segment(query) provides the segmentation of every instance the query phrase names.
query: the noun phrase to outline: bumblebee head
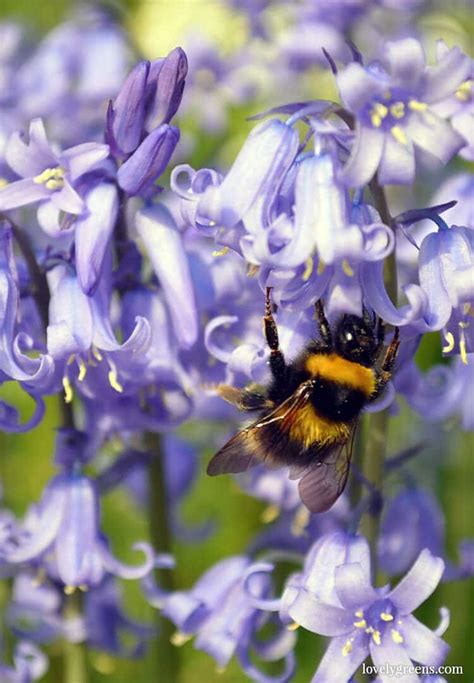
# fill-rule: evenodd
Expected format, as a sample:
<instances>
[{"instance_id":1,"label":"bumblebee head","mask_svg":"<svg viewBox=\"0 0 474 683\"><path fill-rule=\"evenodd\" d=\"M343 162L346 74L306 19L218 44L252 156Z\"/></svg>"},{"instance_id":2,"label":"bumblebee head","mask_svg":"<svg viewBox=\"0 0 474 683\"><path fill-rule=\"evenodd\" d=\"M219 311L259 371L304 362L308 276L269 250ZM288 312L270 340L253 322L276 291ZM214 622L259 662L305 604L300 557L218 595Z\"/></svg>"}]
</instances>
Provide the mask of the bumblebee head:
<instances>
[{"instance_id":1,"label":"bumblebee head","mask_svg":"<svg viewBox=\"0 0 474 683\"><path fill-rule=\"evenodd\" d=\"M367 313L363 318L353 315L345 314L337 325L335 336L335 346L337 353L348 360L355 362L368 367L374 364L377 353L378 342L376 337L374 322Z\"/></svg>"}]
</instances>

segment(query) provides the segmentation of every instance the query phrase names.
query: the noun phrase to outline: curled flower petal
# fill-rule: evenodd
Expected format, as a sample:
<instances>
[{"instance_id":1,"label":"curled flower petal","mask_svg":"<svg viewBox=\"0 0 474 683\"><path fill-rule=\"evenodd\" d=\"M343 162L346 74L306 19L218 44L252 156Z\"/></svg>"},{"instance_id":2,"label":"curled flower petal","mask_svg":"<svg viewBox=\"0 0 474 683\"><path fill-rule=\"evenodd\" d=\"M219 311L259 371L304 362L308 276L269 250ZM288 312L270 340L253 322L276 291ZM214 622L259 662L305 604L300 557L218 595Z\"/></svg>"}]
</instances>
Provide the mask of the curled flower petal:
<instances>
[{"instance_id":1,"label":"curled flower petal","mask_svg":"<svg viewBox=\"0 0 474 683\"><path fill-rule=\"evenodd\" d=\"M252 593L251 586L251 580L254 575L261 573L270 573L274 570L274 565L264 562L263 562L250 565L245 572L243 578L244 583L243 586L244 590L248 596L251 603L254 607L267 611L279 611L281 607L281 599L266 599L257 597Z\"/></svg>"},{"instance_id":2,"label":"curled flower petal","mask_svg":"<svg viewBox=\"0 0 474 683\"><path fill-rule=\"evenodd\" d=\"M358 632L350 641L350 648L347 647L348 635L339 636L332 639L322 659L316 672L310 683L329 683L333 681L342 680L347 681L359 667L366 658L368 653L368 648L365 634ZM343 657L343 651L347 653Z\"/></svg>"},{"instance_id":3,"label":"curled flower petal","mask_svg":"<svg viewBox=\"0 0 474 683\"><path fill-rule=\"evenodd\" d=\"M205 344L207 349L212 355L223 363L227 363L230 359L232 354L232 350L226 350L217 345L212 338L215 331L221 327L225 328L235 323L240 319L236 316L226 316L218 316L212 320L206 325L204 335Z\"/></svg>"},{"instance_id":4,"label":"curled flower petal","mask_svg":"<svg viewBox=\"0 0 474 683\"><path fill-rule=\"evenodd\" d=\"M104 542L99 544L98 550L105 570L123 579L142 579L154 568L154 553L150 544L144 542L140 542L133 544L132 549L137 551L141 551L145 555L145 559L141 565L127 565L117 560L112 554Z\"/></svg>"}]
</instances>

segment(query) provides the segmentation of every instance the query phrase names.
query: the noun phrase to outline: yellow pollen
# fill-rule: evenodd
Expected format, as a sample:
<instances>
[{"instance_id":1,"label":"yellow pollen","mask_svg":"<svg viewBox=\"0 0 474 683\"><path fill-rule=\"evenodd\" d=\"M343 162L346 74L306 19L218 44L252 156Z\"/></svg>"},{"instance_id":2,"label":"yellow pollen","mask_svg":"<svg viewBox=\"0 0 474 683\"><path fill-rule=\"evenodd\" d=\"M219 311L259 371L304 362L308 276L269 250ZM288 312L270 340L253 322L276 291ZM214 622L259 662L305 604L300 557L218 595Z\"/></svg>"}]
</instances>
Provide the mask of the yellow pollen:
<instances>
[{"instance_id":1,"label":"yellow pollen","mask_svg":"<svg viewBox=\"0 0 474 683\"><path fill-rule=\"evenodd\" d=\"M76 590L76 586L72 585L66 585L64 588L64 593L67 595L72 595Z\"/></svg>"},{"instance_id":2,"label":"yellow pollen","mask_svg":"<svg viewBox=\"0 0 474 683\"><path fill-rule=\"evenodd\" d=\"M472 83L472 79L468 79L461 84L457 90L455 94L457 99L464 102L468 102L471 98Z\"/></svg>"},{"instance_id":3,"label":"yellow pollen","mask_svg":"<svg viewBox=\"0 0 474 683\"><path fill-rule=\"evenodd\" d=\"M393 620L394 619L393 615L388 613L382 612L380 615L381 619L384 621L388 622Z\"/></svg>"},{"instance_id":4,"label":"yellow pollen","mask_svg":"<svg viewBox=\"0 0 474 683\"><path fill-rule=\"evenodd\" d=\"M468 328L470 324L469 322L461 321L459 323L459 327L462 329L466 329Z\"/></svg>"},{"instance_id":5,"label":"yellow pollen","mask_svg":"<svg viewBox=\"0 0 474 683\"><path fill-rule=\"evenodd\" d=\"M225 246L220 249L221 250L216 250L212 252L212 256L217 257L223 256L229 252L229 247Z\"/></svg>"},{"instance_id":6,"label":"yellow pollen","mask_svg":"<svg viewBox=\"0 0 474 683\"><path fill-rule=\"evenodd\" d=\"M9 184L7 180L3 177L0 177L0 189L8 185Z\"/></svg>"},{"instance_id":7,"label":"yellow pollen","mask_svg":"<svg viewBox=\"0 0 474 683\"><path fill-rule=\"evenodd\" d=\"M86 375L87 371L87 367L83 359L79 357L78 362L79 368L78 381L81 382L83 381Z\"/></svg>"},{"instance_id":8,"label":"yellow pollen","mask_svg":"<svg viewBox=\"0 0 474 683\"><path fill-rule=\"evenodd\" d=\"M377 630L376 629L372 635L372 637L373 639L377 646L381 644L381 635L379 631Z\"/></svg>"},{"instance_id":9,"label":"yellow pollen","mask_svg":"<svg viewBox=\"0 0 474 683\"><path fill-rule=\"evenodd\" d=\"M359 610L355 612L355 616L361 618L364 616L363 611L361 610Z\"/></svg>"},{"instance_id":10,"label":"yellow pollen","mask_svg":"<svg viewBox=\"0 0 474 683\"><path fill-rule=\"evenodd\" d=\"M38 587L42 585L45 582L47 574L44 568L40 568L37 572L36 577L32 579L31 583L33 587Z\"/></svg>"},{"instance_id":11,"label":"yellow pollen","mask_svg":"<svg viewBox=\"0 0 474 683\"><path fill-rule=\"evenodd\" d=\"M270 505L266 507L261 516L262 522L266 524L273 522L280 514L280 510L279 506L275 504L276 505Z\"/></svg>"},{"instance_id":12,"label":"yellow pollen","mask_svg":"<svg viewBox=\"0 0 474 683\"><path fill-rule=\"evenodd\" d=\"M391 629L391 633L392 639L396 644L400 644L404 642L404 640L402 636L399 631L395 629Z\"/></svg>"},{"instance_id":13,"label":"yellow pollen","mask_svg":"<svg viewBox=\"0 0 474 683\"><path fill-rule=\"evenodd\" d=\"M64 185L64 175L65 171L62 167L58 167L45 169L42 173L34 177L33 180L35 184L44 184L48 189L53 190L61 189Z\"/></svg>"},{"instance_id":14,"label":"yellow pollen","mask_svg":"<svg viewBox=\"0 0 474 683\"><path fill-rule=\"evenodd\" d=\"M459 344L460 354L463 364L467 365L468 364L468 360L465 337L463 333L462 335Z\"/></svg>"},{"instance_id":15,"label":"yellow pollen","mask_svg":"<svg viewBox=\"0 0 474 683\"><path fill-rule=\"evenodd\" d=\"M354 625L357 628L366 628L367 625L365 619L361 619L360 621L354 622L353 626Z\"/></svg>"},{"instance_id":16,"label":"yellow pollen","mask_svg":"<svg viewBox=\"0 0 474 683\"><path fill-rule=\"evenodd\" d=\"M75 354L71 354L67 360L67 363L66 363L68 366L73 364L72 363L74 362L75 358Z\"/></svg>"},{"instance_id":17,"label":"yellow pollen","mask_svg":"<svg viewBox=\"0 0 474 683\"><path fill-rule=\"evenodd\" d=\"M382 119L381 118L378 114L374 113L372 113L371 116L371 122L373 126L373 127L378 128L380 127L382 123Z\"/></svg>"},{"instance_id":18,"label":"yellow pollen","mask_svg":"<svg viewBox=\"0 0 474 683\"><path fill-rule=\"evenodd\" d=\"M454 349L455 345L455 341L454 336L451 332L446 332L444 335L447 343L442 349L443 352L446 353L450 352Z\"/></svg>"},{"instance_id":19,"label":"yellow pollen","mask_svg":"<svg viewBox=\"0 0 474 683\"><path fill-rule=\"evenodd\" d=\"M92 353L95 359L100 362L101 361L103 360L103 357L100 352L97 348L93 346L92 349Z\"/></svg>"},{"instance_id":20,"label":"yellow pollen","mask_svg":"<svg viewBox=\"0 0 474 683\"><path fill-rule=\"evenodd\" d=\"M347 259L343 259L342 264L342 268L344 273L349 277L353 277L354 275L354 271L350 265Z\"/></svg>"},{"instance_id":21,"label":"yellow pollen","mask_svg":"<svg viewBox=\"0 0 474 683\"><path fill-rule=\"evenodd\" d=\"M321 258L318 263L317 274L320 275L324 272L325 268L325 264L323 260Z\"/></svg>"},{"instance_id":22,"label":"yellow pollen","mask_svg":"<svg viewBox=\"0 0 474 683\"><path fill-rule=\"evenodd\" d=\"M296 631L300 626L300 624L293 622L287 626L287 630L290 631Z\"/></svg>"},{"instance_id":23,"label":"yellow pollen","mask_svg":"<svg viewBox=\"0 0 474 683\"><path fill-rule=\"evenodd\" d=\"M65 375L62 380L62 384L64 391L64 395L65 393L64 399L65 403L71 403L73 399L73 392L71 384L69 378Z\"/></svg>"},{"instance_id":24,"label":"yellow pollen","mask_svg":"<svg viewBox=\"0 0 474 683\"><path fill-rule=\"evenodd\" d=\"M347 640L345 644L342 649L342 654L344 657L351 653L353 648L350 640Z\"/></svg>"},{"instance_id":25,"label":"yellow pollen","mask_svg":"<svg viewBox=\"0 0 474 683\"><path fill-rule=\"evenodd\" d=\"M406 134L400 126L393 126L391 129L391 133L393 137L394 137L396 141L403 145L407 145L408 141Z\"/></svg>"},{"instance_id":26,"label":"yellow pollen","mask_svg":"<svg viewBox=\"0 0 474 683\"><path fill-rule=\"evenodd\" d=\"M117 373L117 372L114 366L109 370L108 375L108 377L109 383L112 388L119 393L123 393L123 388L121 384L118 382Z\"/></svg>"},{"instance_id":27,"label":"yellow pollen","mask_svg":"<svg viewBox=\"0 0 474 683\"><path fill-rule=\"evenodd\" d=\"M254 277L258 274L259 270L260 267L257 265L248 263L247 266L246 275L249 277Z\"/></svg>"},{"instance_id":28,"label":"yellow pollen","mask_svg":"<svg viewBox=\"0 0 474 683\"><path fill-rule=\"evenodd\" d=\"M177 631L170 636L170 641L172 645L179 647L183 646L187 642L192 639L193 635L178 631Z\"/></svg>"},{"instance_id":29,"label":"yellow pollen","mask_svg":"<svg viewBox=\"0 0 474 683\"><path fill-rule=\"evenodd\" d=\"M464 304L463 305L463 314L467 316L468 315L472 317L474 317L474 308L470 303L466 303Z\"/></svg>"},{"instance_id":30,"label":"yellow pollen","mask_svg":"<svg viewBox=\"0 0 474 683\"><path fill-rule=\"evenodd\" d=\"M420 112L427 111L428 107L427 103L421 102L417 100L413 99L409 101L408 105L409 109L413 111Z\"/></svg>"},{"instance_id":31,"label":"yellow pollen","mask_svg":"<svg viewBox=\"0 0 474 683\"><path fill-rule=\"evenodd\" d=\"M87 592L89 590L89 586L86 584L80 584L79 587L80 591L85 592Z\"/></svg>"},{"instance_id":32,"label":"yellow pollen","mask_svg":"<svg viewBox=\"0 0 474 683\"><path fill-rule=\"evenodd\" d=\"M291 531L294 536L302 536L308 524L310 517L310 512L305 506L301 505L295 514L291 527Z\"/></svg>"},{"instance_id":33,"label":"yellow pollen","mask_svg":"<svg viewBox=\"0 0 474 683\"><path fill-rule=\"evenodd\" d=\"M390 112L393 117L397 119L402 119L405 115L405 106L403 102L399 101L390 106Z\"/></svg>"},{"instance_id":34,"label":"yellow pollen","mask_svg":"<svg viewBox=\"0 0 474 683\"><path fill-rule=\"evenodd\" d=\"M308 258L305 263L305 269L302 276L303 281L307 281L310 277L313 271L314 264L313 259L312 257L308 257Z\"/></svg>"}]
</instances>

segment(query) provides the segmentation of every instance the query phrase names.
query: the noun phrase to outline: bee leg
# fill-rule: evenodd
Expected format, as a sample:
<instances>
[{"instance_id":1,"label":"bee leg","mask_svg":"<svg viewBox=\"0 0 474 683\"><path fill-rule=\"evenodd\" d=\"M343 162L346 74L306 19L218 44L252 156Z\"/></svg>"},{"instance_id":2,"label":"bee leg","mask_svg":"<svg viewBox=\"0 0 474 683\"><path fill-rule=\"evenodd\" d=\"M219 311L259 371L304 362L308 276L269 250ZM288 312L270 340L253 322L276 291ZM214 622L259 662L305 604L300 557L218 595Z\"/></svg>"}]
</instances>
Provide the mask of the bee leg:
<instances>
[{"instance_id":1,"label":"bee leg","mask_svg":"<svg viewBox=\"0 0 474 683\"><path fill-rule=\"evenodd\" d=\"M377 343L376 354L377 359L380 355L384 345L385 335L385 323L379 316L377 319L376 332Z\"/></svg>"},{"instance_id":2,"label":"bee leg","mask_svg":"<svg viewBox=\"0 0 474 683\"><path fill-rule=\"evenodd\" d=\"M251 389L239 389L230 385L220 384L215 388L219 396L228 402L234 405L241 411L248 411L261 410L265 408L273 407L273 403L268 400L266 396L259 392Z\"/></svg>"},{"instance_id":3,"label":"bee leg","mask_svg":"<svg viewBox=\"0 0 474 683\"><path fill-rule=\"evenodd\" d=\"M323 304L321 300L315 301L315 307L316 319L318 323L319 331L321 339L325 346L332 349L332 336L331 329L325 314Z\"/></svg>"},{"instance_id":4,"label":"bee leg","mask_svg":"<svg viewBox=\"0 0 474 683\"><path fill-rule=\"evenodd\" d=\"M393 369L396 359L400 343L399 338L399 328L395 327L394 337L387 348L381 369L377 374L377 385L375 393L370 400L374 400L380 396L391 378Z\"/></svg>"},{"instance_id":5,"label":"bee leg","mask_svg":"<svg viewBox=\"0 0 474 683\"><path fill-rule=\"evenodd\" d=\"M287 368L283 354L279 348L278 330L272 312L272 306L270 296L271 288L267 286L265 301L265 314L263 318L264 329L266 341L270 349L270 368L274 379L278 382L284 382L287 374Z\"/></svg>"}]
</instances>

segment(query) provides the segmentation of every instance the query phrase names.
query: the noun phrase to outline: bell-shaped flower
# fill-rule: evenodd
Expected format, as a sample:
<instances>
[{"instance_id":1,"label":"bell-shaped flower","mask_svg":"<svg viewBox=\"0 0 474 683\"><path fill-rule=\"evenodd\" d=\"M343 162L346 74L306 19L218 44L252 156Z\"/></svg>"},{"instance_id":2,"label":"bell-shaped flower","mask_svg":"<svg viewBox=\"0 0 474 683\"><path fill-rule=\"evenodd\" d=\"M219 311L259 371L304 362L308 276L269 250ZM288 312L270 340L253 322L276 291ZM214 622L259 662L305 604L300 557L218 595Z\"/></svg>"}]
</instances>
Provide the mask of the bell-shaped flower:
<instances>
[{"instance_id":1,"label":"bell-shaped flower","mask_svg":"<svg viewBox=\"0 0 474 683\"><path fill-rule=\"evenodd\" d=\"M299 139L296 129L276 119L270 119L259 124L253 129L245 142L231 168L219 186L209 185L201 197L198 212L220 226L232 228L242 219L246 229L251 234L267 225L272 206L281 184L298 151Z\"/></svg>"},{"instance_id":2,"label":"bell-shaped flower","mask_svg":"<svg viewBox=\"0 0 474 683\"><path fill-rule=\"evenodd\" d=\"M252 565L248 557L236 556L220 562L205 573L191 590L166 594L152 586L151 577L145 578L145 591L151 604L162 609L162 613L174 622L179 629L172 639L175 645L180 645L195 636L194 646L212 656L220 667L226 667L233 655L237 656L243 669L253 680L271 683L284 683L291 678L294 668L293 648L295 640L293 633L283 629L269 641L259 642L256 634L264 622L245 590L246 573ZM258 670L250 660L249 652L252 647L266 662L284 658L286 663L285 671L277 677L267 676ZM269 589L268 576L260 575L255 578L253 587L257 596L264 597Z\"/></svg>"},{"instance_id":3,"label":"bell-shaped flower","mask_svg":"<svg viewBox=\"0 0 474 683\"><path fill-rule=\"evenodd\" d=\"M71 591L80 586L94 586L99 584L107 573L123 578L132 579L142 578L152 569L154 560L152 548L146 543L135 543L134 549L142 551L145 556L144 562L137 566L128 566L121 563L112 555L106 539L100 531L100 505L99 496L95 482L74 467L53 478L46 488L39 504L30 508L23 522L23 533L15 548L9 548L5 555L6 561L16 564L28 562L42 563L49 575L63 583L67 592Z\"/></svg>"},{"instance_id":4,"label":"bell-shaped flower","mask_svg":"<svg viewBox=\"0 0 474 683\"><path fill-rule=\"evenodd\" d=\"M12 170L22 178L7 185L0 189L0 210L4 211L41 201L47 205L51 203L56 210L71 214L79 214L83 211L84 203L78 191L78 180L108 157L109 153L108 145L91 142L78 145L57 153L48 142L42 119L34 119L29 126L29 141L25 142L22 133L14 133L8 141L5 152L6 160Z\"/></svg>"},{"instance_id":5,"label":"bell-shaped flower","mask_svg":"<svg viewBox=\"0 0 474 683\"><path fill-rule=\"evenodd\" d=\"M411 569L395 588L372 588L370 576L370 555L368 542L360 537L356 539L335 534L317 542L310 553L302 576L296 581L290 577L283 599L285 610L294 621L312 632L331 637L331 642L312 680L316 683L331 683L335 680L349 680L369 654L376 666L391 664L410 667L412 660L424 665L439 666L446 657L449 647L440 637L447 626L448 618L446 609L439 629L433 632L412 616L412 612L432 594L443 575L444 561L426 549L421 552ZM416 683L419 676L407 673L402 679L406 683ZM389 674L381 674L381 681L391 681Z\"/></svg>"},{"instance_id":6,"label":"bell-shaped flower","mask_svg":"<svg viewBox=\"0 0 474 683\"><path fill-rule=\"evenodd\" d=\"M376 172L381 184L409 184L413 182L415 171L415 147L435 156L444 164L465 145L464 138L446 121L434 112L433 106L456 92L469 75L471 67L470 60L456 47L445 53L433 67L426 66L425 54L420 42L414 38L406 38L386 43L383 61L387 68L374 64L364 68L358 61L351 63L337 75L337 81L344 106L355 115L355 137L349 159L341 174L341 178L347 185L360 187L366 184Z\"/></svg>"},{"instance_id":7,"label":"bell-shaped flower","mask_svg":"<svg viewBox=\"0 0 474 683\"><path fill-rule=\"evenodd\" d=\"M65 392L65 401L72 400L72 378L80 383L85 381L88 369L98 369L97 364L106 364L108 385L120 393L124 390L119 377L122 371L133 375L135 357L139 359L150 343L150 330L148 322L143 317L137 317L134 327L129 337L122 343L118 342L113 331L110 316L109 274L104 275L95 293L91 298L84 294L76 276L70 266L60 264L48 273L48 279L51 295L49 310L49 324L47 330L47 343L49 352L63 370L62 382ZM77 365L77 377L73 366Z\"/></svg>"}]
</instances>

